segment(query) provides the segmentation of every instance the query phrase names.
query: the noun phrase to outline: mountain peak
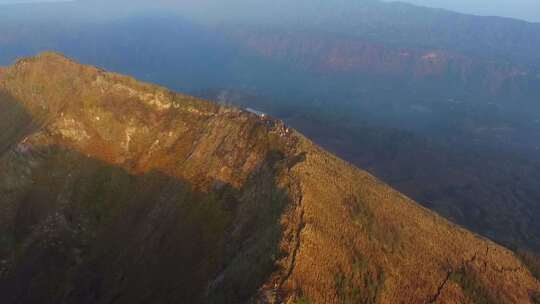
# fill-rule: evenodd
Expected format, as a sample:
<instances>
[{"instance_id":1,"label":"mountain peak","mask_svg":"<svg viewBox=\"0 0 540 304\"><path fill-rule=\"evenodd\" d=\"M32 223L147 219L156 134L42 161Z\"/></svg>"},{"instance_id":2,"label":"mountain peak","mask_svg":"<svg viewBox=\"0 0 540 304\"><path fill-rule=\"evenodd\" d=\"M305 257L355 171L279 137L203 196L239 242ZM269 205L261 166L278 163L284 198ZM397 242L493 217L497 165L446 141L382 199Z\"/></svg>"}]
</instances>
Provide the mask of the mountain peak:
<instances>
[{"instance_id":1,"label":"mountain peak","mask_svg":"<svg viewBox=\"0 0 540 304\"><path fill-rule=\"evenodd\" d=\"M134 172L144 172L154 169L159 162L152 161L152 157L158 157L160 151L179 145L179 141L186 141L185 146L193 145L197 135L194 129L217 128L218 126L232 133L239 132L238 128L244 128L246 132L269 133L279 141L283 141L282 137L274 136L278 123L267 121L239 109L222 107L212 103L189 96L175 93L159 86L138 82L132 78L112 73L107 73L94 67L81 65L63 56L53 53L46 53L35 57L21 60L14 66L6 70L8 76L1 84L11 95L25 106L29 113L55 137L57 143L112 164L120 165ZM243 170L233 170L239 166L212 168L214 177L238 186L268 150L268 143L262 140L273 140L264 135L259 142L249 143L252 150L229 150L229 157L237 156L236 162L248 161ZM202 163L207 151L201 151L197 157L191 154L192 160L198 157ZM183 179L187 178L185 172L176 171L171 174ZM203 149L216 149L220 147L209 142ZM161 164L163 171L171 171L168 165ZM147 149L153 147L156 151L150 153ZM239 137L239 142L247 140ZM237 135L231 134L229 139ZM260 145L260 152L256 149ZM202 168L193 168L197 171Z\"/></svg>"},{"instance_id":2,"label":"mountain peak","mask_svg":"<svg viewBox=\"0 0 540 304\"><path fill-rule=\"evenodd\" d=\"M44 51L32 58L33 57L27 58L31 60L33 59L38 60L59 60L73 63L77 63L60 52L52 51Z\"/></svg>"},{"instance_id":3,"label":"mountain peak","mask_svg":"<svg viewBox=\"0 0 540 304\"><path fill-rule=\"evenodd\" d=\"M50 64L54 63L59 64L77 64L75 61L58 52L50 51L44 51L35 56L31 57L27 57L18 59L14 66L29 64L35 64L39 63L44 64Z\"/></svg>"},{"instance_id":4,"label":"mountain peak","mask_svg":"<svg viewBox=\"0 0 540 304\"><path fill-rule=\"evenodd\" d=\"M11 138L13 143L0 159L0 195L12 212L0 219L0 233L8 235L8 250L0 252L0 260L6 261L0 269L0 294L6 295L7 303L23 300L49 299L74 303L107 302L114 298L119 303L189 301L195 303L236 303L250 301L264 303L306 301L324 303L531 303L540 291L540 284L511 251L466 231L424 208L371 176L328 153L279 121L172 92L164 88L76 63L59 55L46 53L6 69L0 88L14 103L0 98L6 116L23 106L32 120L14 121L25 134Z\"/></svg>"}]
</instances>

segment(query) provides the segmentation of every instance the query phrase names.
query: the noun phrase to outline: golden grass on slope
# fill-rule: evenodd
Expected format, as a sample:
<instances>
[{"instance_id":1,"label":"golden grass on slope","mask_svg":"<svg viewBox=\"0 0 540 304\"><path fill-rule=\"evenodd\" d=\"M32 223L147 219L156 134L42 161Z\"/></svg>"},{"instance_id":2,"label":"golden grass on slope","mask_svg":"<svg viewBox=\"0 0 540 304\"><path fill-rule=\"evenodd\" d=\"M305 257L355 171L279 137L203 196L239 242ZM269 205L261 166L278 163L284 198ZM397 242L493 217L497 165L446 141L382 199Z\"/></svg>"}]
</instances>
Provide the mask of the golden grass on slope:
<instances>
[{"instance_id":1,"label":"golden grass on slope","mask_svg":"<svg viewBox=\"0 0 540 304\"><path fill-rule=\"evenodd\" d=\"M290 292L306 296L315 303L339 303L353 299L359 303L450 303L461 297L473 301L478 300L471 288L485 291L481 298L492 304L495 298L502 303L530 303L532 290L539 290L540 286L511 252L450 223L383 184L368 174L357 169L319 149L306 140L302 140L301 150L306 151L306 161L294 168L292 174L301 182L302 194L303 225L299 235L300 245L296 254L296 264L284 287ZM476 276L466 276L467 280L453 280L465 267L475 272ZM366 259L369 265L368 270L359 272L355 265ZM461 282L463 286L452 283Z\"/></svg>"},{"instance_id":2,"label":"golden grass on slope","mask_svg":"<svg viewBox=\"0 0 540 304\"><path fill-rule=\"evenodd\" d=\"M236 219L222 225L222 214L208 211L211 221L220 227L226 226L227 237L221 238L227 260L208 282L209 296L217 302L232 302L239 299L247 300L258 287L260 292L253 298L318 303L472 303L476 301L510 303L531 303L540 286L513 253L452 224L388 187L370 175L353 167L314 145L300 134L287 132L284 124L178 94L122 76L81 65L55 54L44 54L35 58L23 60L5 72L0 85L21 102L32 116L44 122L44 128L32 136L36 144L60 146L120 168L135 176L158 172L169 178L185 181L196 191L210 196L224 184L235 193ZM91 193L108 192L98 186ZM104 206L96 204L98 211Z\"/></svg>"}]
</instances>

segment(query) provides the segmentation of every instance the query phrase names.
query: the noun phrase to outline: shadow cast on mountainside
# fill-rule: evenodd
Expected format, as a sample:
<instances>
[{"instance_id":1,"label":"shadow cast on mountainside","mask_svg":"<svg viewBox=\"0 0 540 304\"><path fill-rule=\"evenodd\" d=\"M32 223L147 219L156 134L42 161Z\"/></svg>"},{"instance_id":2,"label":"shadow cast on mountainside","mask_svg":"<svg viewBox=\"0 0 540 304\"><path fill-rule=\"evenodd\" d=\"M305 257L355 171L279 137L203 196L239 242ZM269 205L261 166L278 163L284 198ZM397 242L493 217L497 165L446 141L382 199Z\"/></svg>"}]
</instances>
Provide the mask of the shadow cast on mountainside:
<instances>
[{"instance_id":1,"label":"shadow cast on mountainside","mask_svg":"<svg viewBox=\"0 0 540 304\"><path fill-rule=\"evenodd\" d=\"M287 192L276 185L275 172L282 156L270 153L262 167L252 174L239 190L215 180L213 190L206 192L195 190L189 182L176 179L158 172L150 172L143 175L133 175L123 169L60 147L52 146L25 150L11 149L1 155L0 164L8 162L12 169L0 171L0 207L13 209L12 217L4 215L0 217L0 244L3 248L0 252L0 292L3 296L3 303L201 303L210 302L233 303L245 302L255 295L258 289L275 269L275 263L281 254L278 247L283 231L279 220L288 205Z\"/></svg>"},{"instance_id":2,"label":"shadow cast on mountainside","mask_svg":"<svg viewBox=\"0 0 540 304\"><path fill-rule=\"evenodd\" d=\"M27 135L38 128L38 126L33 120L24 107L19 103L8 93L0 89L0 155L17 143Z\"/></svg>"}]
</instances>

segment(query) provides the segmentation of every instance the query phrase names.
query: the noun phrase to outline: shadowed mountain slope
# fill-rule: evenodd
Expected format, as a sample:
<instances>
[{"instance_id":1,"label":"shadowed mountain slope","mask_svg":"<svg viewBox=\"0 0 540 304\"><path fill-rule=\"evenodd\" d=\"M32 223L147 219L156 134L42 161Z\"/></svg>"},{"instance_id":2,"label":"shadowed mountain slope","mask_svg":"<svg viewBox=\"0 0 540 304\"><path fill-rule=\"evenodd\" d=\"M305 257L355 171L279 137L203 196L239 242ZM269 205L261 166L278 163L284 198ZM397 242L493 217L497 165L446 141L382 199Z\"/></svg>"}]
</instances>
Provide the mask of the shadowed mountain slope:
<instances>
[{"instance_id":1,"label":"shadowed mountain slope","mask_svg":"<svg viewBox=\"0 0 540 304\"><path fill-rule=\"evenodd\" d=\"M535 303L540 291L540 283L512 252L446 221L360 170L331 155L280 122L169 91L165 89L77 63L58 54L48 53L23 60L0 72L0 121L10 121L0 143L0 290L6 303L284 303Z\"/></svg>"}]
</instances>

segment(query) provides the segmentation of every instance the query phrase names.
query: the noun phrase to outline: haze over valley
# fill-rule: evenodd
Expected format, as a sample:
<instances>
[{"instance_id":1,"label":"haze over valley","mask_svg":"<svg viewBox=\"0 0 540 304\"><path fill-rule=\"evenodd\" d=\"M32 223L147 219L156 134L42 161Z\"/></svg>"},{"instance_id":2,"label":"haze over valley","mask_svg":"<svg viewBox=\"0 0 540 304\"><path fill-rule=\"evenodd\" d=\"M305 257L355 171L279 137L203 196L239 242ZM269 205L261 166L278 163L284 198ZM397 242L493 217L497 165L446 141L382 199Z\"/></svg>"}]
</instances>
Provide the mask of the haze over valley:
<instances>
[{"instance_id":1,"label":"haze over valley","mask_svg":"<svg viewBox=\"0 0 540 304\"><path fill-rule=\"evenodd\" d=\"M193 303L369 303L540 303L538 276L540 272L540 88L540 24L507 17L535 20L525 3L505 17L475 16L499 14L495 4L440 3L461 13L398 2L338 0L259 1L79 1L0 5L0 67L0 111L4 132L0 133L0 262L0 294L9 294L8 303L38 303L44 296L51 303L132 303L139 301L169 303L188 298ZM186 269L180 277L171 269ZM419 281L413 280L415 269L419 269ZM45 282L46 277L53 277L59 283Z\"/></svg>"}]
</instances>

